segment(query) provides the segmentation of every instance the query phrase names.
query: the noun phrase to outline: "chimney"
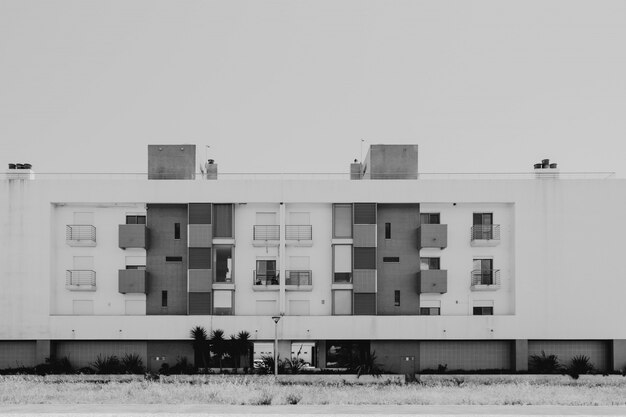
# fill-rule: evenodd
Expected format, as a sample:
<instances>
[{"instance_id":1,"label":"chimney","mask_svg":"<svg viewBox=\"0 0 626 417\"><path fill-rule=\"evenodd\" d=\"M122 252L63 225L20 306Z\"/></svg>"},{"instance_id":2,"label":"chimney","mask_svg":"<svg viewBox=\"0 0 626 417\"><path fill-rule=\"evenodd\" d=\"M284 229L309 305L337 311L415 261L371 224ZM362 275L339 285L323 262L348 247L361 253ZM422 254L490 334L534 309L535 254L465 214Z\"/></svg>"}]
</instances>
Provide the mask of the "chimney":
<instances>
[{"instance_id":1,"label":"chimney","mask_svg":"<svg viewBox=\"0 0 626 417\"><path fill-rule=\"evenodd\" d=\"M218 178L218 165L214 163L214 159L208 159L208 160L205 164L206 179L209 180L217 180Z\"/></svg>"},{"instance_id":2,"label":"chimney","mask_svg":"<svg viewBox=\"0 0 626 417\"><path fill-rule=\"evenodd\" d=\"M543 159L540 163L536 163L533 165L535 174L535 178L542 179L554 179L559 178L559 171L557 168L557 163L550 163L550 159Z\"/></svg>"},{"instance_id":3,"label":"chimney","mask_svg":"<svg viewBox=\"0 0 626 417\"><path fill-rule=\"evenodd\" d=\"M350 179L353 180L360 180L361 178L361 170L362 164L355 159L354 158L354 162L350 164Z\"/></svg>"},{"instance_id":4,"label":"chimney","mask_svg":"<svg viewBox=\"0 0 626 417\"><path fill-rule=\"evenodd\" d=\"M35 173L32 169L32 165L29 163L9 163L8 166L7 175L7 179L12 180L35 180Z\"/></svg>"}]
</instances>

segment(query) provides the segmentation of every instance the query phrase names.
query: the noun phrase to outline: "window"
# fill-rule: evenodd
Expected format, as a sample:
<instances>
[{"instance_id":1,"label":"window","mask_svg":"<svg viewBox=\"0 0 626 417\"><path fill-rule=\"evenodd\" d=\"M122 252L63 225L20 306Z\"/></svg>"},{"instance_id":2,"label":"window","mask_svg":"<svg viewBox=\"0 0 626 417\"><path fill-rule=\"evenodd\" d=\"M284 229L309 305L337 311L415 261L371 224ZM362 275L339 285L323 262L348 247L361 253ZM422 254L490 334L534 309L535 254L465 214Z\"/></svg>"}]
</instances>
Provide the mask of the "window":
<instances>
[{"instance_id":1,"label":"window","mask_svg":"<svg viewBox=\"0 0 626 417\"><path fill-rule=\"evenodd\" d=\"M333 283L348 283L352 282L352 245L333 245Z\"/></svg>"},{"instance_id":2,"label":"window","mask_svg":"<svg viewBox=\"0 0 626 417\"><path fill-rule=\"evenodd\" d=\"M400 292L399 290L395 290L394 293L394 305L396 306L400 306Z\"/></svg>"},{"instance_id":3,"label":"window","mask_svg":"<svg viewBox=\"0 0 626 417\"><path fill-rule=\"evenodd\" d=\"M420 270L439 270L440 268L440 258L438 257L423 257L421 258L420 259Z\"/></svg>"},{"instance_id":4,"label":"window","mask_svg":"<svg viewBox=\"0 0 626 417\"><path fill-rule=\"evenodd\" d=\"M213 204L213 232L215 238L233 238L233 204Z\"/></svg>"},{"instance_id":5,"label":"window","mask_svg":"<svg viewBox=\"0 0 626 417\"><path fill-rule=\"evenodd\" d=\"M494 285L494 280L493 259L484 259L473 259L472 282L473 285Z\"/></svg>"},{"instance_id":6,"label":"window","mask_svg":"<svg viewBox=\"0 0 626 417\"><path fill-rule=\"evenodd\" d=\"M174 239L180 239L180 223L174 223Z\"/></svg>"},{"instance_id":7,"label":"window","mask_svg":"<svg viewBox=\"0 0 626 417\"><path fill-rule=\"evenodd\" d=\"M493 239L493 213L473 213L473 219L472 238L475 239L485 240L489 240Z\"/></svg>"},{"instance_id":8,"label":"window","mask_svg":"<svg viewBox=\"0 0 626 417\"><path fill-rule=\"evenodd\" d=\"M146 216L144 215L127 215L126 218L126 224L146 224Z\"/></svg>"},{"instance_id":9,"label":"window","mask_svg":"<svg viewBox=\"0 0 626 417\"><path fill-rule=\"evenodd\" d=\"M493 307L484 307L486 306L480 307L473 307L473 315L493 315Z\"/></svg>"},{"instance_id":10,"label":"window","mask_svg":"<svg viewBox=\"0 0 626 417\"><path fill-rule=\"evenodd\" d=\"M399 257L383 257L383 262L388 263L398 263L399 261Z\"/></svg>"},{"instance_id":11,"label":"window","mask_svg":"<svg viewBox=\"0 0 626 417\"><path fill-rule=\"evenodd\" d=\"M440 315L440 308L438 307L421 307L420 310L420 315Z\"/></svg>"},{"instance_id":12,"label":"window","mask_svg":"<svg viewBox=\"0 0 626 417\"><path fill-rule=\"evenodd\" d=\"M129 270L146 270L146 266L144 265L126 265L126 269Z\"/></svg>"},{"instance_id":13,"label":"window","mask_svg":"<svg viewBox=\"0 0 626 417\"><path fill-rule=\"evenodd\" d=\"M168 292L166 291L162 291L161 293L162 307L167 307L168 305Z\"/></svg>"},{"instance_id":14,"label":"window","mask_svg":"<svg viewBox=\"0 0 626 417\"><path fill-rule=\"evenodd\" d=\"M279 276L276 269L276 260L256 260L255 285L278 285Z\"/></svg>"},{"instance_id":15,"label":"window","mask_svg":"<svg viewBox=\"0 0 626 417\"><path fill-rule=\"evenodd\" d=\"M166 262L182 262L182 256L166 256Z\"/></svg>"},{"instance_id":16,"label":"window","mask_svg":"<svg viewBox=\"0 0 626 417\"><path fill-rule=\"evenodd\" d=\"M385 239L391 239L391 223L385 223Z\"/></svg>"},{"instance_id":17,"label":"window","mask_svg":"<svg viewBox=\"0 0 626 417\"><path fill-rule=\"evenodd\" d=\"M214 246L215 260L215 282L232 282L232 246L219 246Z\"/></svg>"},{"instance_id":18,"label":"window","mask_svg":"<svg viewBox=\"0 0 626 417\"><path fill-rule=\"evenodd\" d=\"M440 224L440 214L438 213L421 213L420 216L420 223L423 224Z\"/></svg>"},{"instance_id":19,"label":"window","mask_svg":"<svg viewBox=\"0 0 626 417\"><path fill-rule=\"evenodd\" d=\"M352 238L352 204L333 204L333 238Z\"/></svg>"}]
</instances>

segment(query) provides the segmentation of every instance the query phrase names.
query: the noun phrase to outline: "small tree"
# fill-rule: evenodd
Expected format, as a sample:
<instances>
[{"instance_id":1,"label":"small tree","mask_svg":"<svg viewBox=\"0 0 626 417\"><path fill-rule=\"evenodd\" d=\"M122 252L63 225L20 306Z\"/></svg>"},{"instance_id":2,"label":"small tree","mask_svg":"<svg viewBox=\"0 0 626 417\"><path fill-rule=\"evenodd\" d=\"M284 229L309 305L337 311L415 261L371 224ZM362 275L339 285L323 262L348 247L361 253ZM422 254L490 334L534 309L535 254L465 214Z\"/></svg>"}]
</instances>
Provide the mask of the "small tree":
<instances>
[{"instance_id":1,"label":"small tree","mask_svg":"<svg viewBox=\"0 0 626 417\"><path fill-rule=\"evenodd\" d=\"M245 331L240 331L237 335L236 341L238 360L239 365L241 365L241 357L243 356L245 359L246 367L250 366L250 359L251 355L250 354L252 347L251 336L249 332Z\"/></svg>"},{"instance_id":2,"label":"small tree","mask_svg":"<svg viewBox=\"0 0 626 417\"><path fill-rule=\"evenodd\" d=\"M204 369L207 366L206 359L208 348L207 333L204 327L200 326L196 326L190 331L190 335L193 339L194 361L197 368L201 364Z\"/></svg>"},{"instance_id":3,"label":"small tree","mask_svg":"<svg viewBox=\"0 0 626 417\"><path fill-rule=\"evenodd\" d=\"M223 369L222 364L223 357L227 353L227 342L224 337L224 331L220 329L216 329L212 331L210 339L209 338L210 349L217 358L219 363L220 371L221 373Z\"/></svg>"}]
</instances>

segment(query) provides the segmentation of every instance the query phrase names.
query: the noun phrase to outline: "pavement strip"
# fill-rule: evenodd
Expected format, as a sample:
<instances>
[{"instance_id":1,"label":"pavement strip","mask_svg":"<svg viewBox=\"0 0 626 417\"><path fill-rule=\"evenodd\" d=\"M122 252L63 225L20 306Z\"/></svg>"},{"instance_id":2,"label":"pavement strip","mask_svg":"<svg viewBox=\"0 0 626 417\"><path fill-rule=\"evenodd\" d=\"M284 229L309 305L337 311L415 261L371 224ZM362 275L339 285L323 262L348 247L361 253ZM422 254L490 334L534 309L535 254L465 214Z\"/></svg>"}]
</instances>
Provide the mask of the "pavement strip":
<instances>
[{"instance_id":1,"label":"pavement strip","mask_svg":"<svg viewBox=\"0 0 626 417\"><path fill-rule=\"evenodd\" d=\"M487 416L491 417L506 416L626 416L626 406L482 406L474 405L452 406L381 405L297 405L267 406L242 406L191 404L164 405L160 404L46 404L34 404L30 405L0 405L0 417L18 417L33 416L37 417L58 416L125 417L175 417L179 416L194 417L229 417L244 416L283 417L288 416L303 417L338 416L352 417L358 415L364 415L370 417L404 417L408 415L427 416Z\"/></svg>"}]
</instances>

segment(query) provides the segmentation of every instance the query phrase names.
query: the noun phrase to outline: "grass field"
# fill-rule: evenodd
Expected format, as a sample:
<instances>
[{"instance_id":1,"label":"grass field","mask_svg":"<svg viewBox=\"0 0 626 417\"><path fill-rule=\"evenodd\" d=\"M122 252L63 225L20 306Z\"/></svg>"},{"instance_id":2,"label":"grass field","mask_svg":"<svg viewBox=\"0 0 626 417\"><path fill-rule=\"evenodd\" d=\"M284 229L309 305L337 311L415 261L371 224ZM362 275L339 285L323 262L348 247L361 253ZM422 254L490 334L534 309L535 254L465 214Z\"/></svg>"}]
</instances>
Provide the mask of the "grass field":
<instances>
[{"instance_id":1,"label":"grass field","mask_svg":"<svg viewBox=\"0 0 626 417\"><path fill-rule=\"evenodd\" d=\"M195 404L268 405L294 404L329 405L372 404L456 405L584 405L597 406L626 405L626 377L600 377L588 380L574 380L556 383L539 379L513 382L465 381L461 378L451 380L402 385L392 384L354 385L344 383L292 384L277 383L272 377L258 377L250 376L214 378L202 383L177 382L169 383L144 381L97 383L89 382L46 382L43 377L33 376L0 376L0 404Z\"/></svg>"}]
</instances>

